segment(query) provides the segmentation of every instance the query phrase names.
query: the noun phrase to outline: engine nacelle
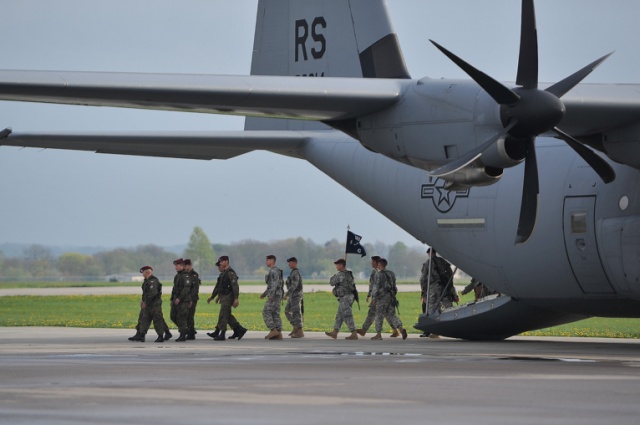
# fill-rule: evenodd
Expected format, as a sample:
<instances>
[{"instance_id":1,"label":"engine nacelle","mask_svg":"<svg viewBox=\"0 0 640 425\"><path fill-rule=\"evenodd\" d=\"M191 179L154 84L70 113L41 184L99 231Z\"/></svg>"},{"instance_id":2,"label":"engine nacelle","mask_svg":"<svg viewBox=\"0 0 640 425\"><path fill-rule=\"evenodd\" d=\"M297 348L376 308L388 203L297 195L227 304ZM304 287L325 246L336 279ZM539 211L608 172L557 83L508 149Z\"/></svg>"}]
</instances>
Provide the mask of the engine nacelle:
<instances>
[{"instance_id":1,"label":"engine nacelle","mask_svg":"<svg viewBox=\"0 0 640 425\"><path fill-rule=\"evenodd\" d=\"M486 167L503 168L509 168L519 164L525 159L525 144L510 137L504 136L482 153L480 160Z\"/></svg>"},{"instance_id":2,"label":"engine nacelle","mask_svg":"<svg viewBox=\"0 0 640 425\"><path fill-rule=\"evenodd\" d=\"M456 172L441 178L447 182L446 189L451 190L459 190L474 186L487 186L495 183L503 176L503 169L485 166L477 162L475 162Z\"/></svg>"}]
</instances>

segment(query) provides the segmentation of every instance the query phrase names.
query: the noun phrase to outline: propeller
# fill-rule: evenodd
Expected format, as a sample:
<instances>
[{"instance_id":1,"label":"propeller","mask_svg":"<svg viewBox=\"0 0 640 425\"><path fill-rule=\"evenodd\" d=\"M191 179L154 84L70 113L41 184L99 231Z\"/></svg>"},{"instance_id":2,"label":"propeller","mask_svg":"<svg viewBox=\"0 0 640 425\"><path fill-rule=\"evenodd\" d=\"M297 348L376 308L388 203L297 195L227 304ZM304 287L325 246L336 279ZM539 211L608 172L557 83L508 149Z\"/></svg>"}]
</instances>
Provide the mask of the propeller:
<instances>
[{"instance_id":1,"label":"propeller","mask_svg":"<svg viewBox=\"0 0 640 425\"><path fill-rule=\"evenodd\" d=\"M500 112L504 130L475 149L432 172L433 176L441 177L454 172L480 157L493 144L506 135L513 142L523 144L525 166L520 214L516 239L516 244L524 243L529 239L535 226L539 201L538 170L535 149L535 140L538 135L552 130L589 164L605 183L615 180L615 172L607 162L593 151L557 127L565 113L565 107L560 98L586 77L613 53L605 55L566 78L543 90L538 90L538 47L534 5L534 0L522 0L521 32L519 58L516 82L518 87L511 89L466 62L434 41L430 40L438 49L463 70L500 105Z\"/></svg>"}]
</instances>

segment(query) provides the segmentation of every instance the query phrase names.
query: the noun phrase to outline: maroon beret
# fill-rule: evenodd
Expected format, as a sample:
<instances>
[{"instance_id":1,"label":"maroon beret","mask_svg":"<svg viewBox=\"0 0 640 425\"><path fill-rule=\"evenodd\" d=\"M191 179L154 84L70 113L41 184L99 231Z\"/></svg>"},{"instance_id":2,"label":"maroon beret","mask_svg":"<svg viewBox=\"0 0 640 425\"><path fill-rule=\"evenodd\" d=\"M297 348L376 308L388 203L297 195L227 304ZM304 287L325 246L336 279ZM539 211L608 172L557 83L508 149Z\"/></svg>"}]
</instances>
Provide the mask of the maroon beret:
<instances>
[{"instance_id":1,"label":"maroon beret","mask_svg":"<svg viewBox=\"0 0 640 425\"><path fill-rule=\"evenodd\" d=\"M346 265L346 260L342 259L338 259L338 260L333 263L335 264L339 264Z\"/></svg>"},{"instance_id":2,"label":"maroon beret","mask_svg":"<svg viewBox=\"0 0 640 425\"><path fill-rule=\"evenodd\" d=\"M192 263L190 259L184 259L183 262L184 265L192 265Z\"/></svg>"},{"instance_id":3,"label":"maroon beret","mask_svg":"<svg viewBox=\"0 0 640 425\"><path fill-rule=\"evenodd\" d=\"M144 266L140 268L140 273L142 273L146 270L151 269L149 270L153 270L151 266Z\"/></svg>"},{"instance_id":4,"label":"maroon beret","mask_svg":"<svg viewBox=\"0 0 640 425\"><path fill-rule=\"evenodd\" d=\"M225 255L226 256L221 256L215 264L217 266L219 266L222 261L229 261L229 257Z\"/></svg>"},{"instance_id":5,"label":"maroon beret","mask_svg":"<svg viewBox=\"0 0 640 425\"><path fill-rule=\"evenodd\" d=\"M182 265L184 264L184 260L181 258L174 260L173 263L175 265Z\"/></svg>"},{"instance_id":6,"label":"maroon beret","mask_svg":"<svg viewBox=\"0 0 640 425\"><path fill-rule=\"evenodd\" d=\"M273 255L268 255L267 254L266 259L271 259L276 260L276 257Z\"/></svg>"}]
</instances>

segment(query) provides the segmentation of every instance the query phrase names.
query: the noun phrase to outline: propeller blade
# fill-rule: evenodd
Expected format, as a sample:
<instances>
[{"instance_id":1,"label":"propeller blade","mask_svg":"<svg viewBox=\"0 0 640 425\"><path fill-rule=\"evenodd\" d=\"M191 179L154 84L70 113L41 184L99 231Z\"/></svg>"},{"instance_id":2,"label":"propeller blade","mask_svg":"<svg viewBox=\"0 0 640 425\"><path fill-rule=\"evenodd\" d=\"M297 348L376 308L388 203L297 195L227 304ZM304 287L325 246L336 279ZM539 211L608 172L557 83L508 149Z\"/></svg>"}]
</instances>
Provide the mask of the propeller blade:
<instances>
[{"instance_id":1,"label":"propeller blade","mask_svg":"<svg viewBox=\"0 0 640 425\"><path fill-rule=\"evenodd\" d=\"M516 125L517 121L513 120L504 130L478 147L468 152L464 155L451 161L435 170L429 173L430 176L435 177L442 177L456 172L465 167L480 157L485 150L510 131L512 127Z\"/></svg>"},{"instance_id":2,"label":"propeller blade","mask_svg":"<svg viewBox=\"0 0 640 425\"><path fill-rule=\"evenodd\" d=\"M516 240L516 244L521 244L526 242L530 237L535 226L537 216L539 201L539 188L537 164L534 142L536 137L529 137L526 142L527 146L526 148L525 165L522 196L520 214Z\"/></svg>"},{"instance_id":3,"label":"propeller blade","mask_svg":"<svg viewBox=\"0 0 640 425\"><path fill-rule=\"evenodd\" d=\"M521 97L515 93L510 89L486 74L466 62L434 41L430 40L436 47L464 71L494 99L500 105L506 104L507 105L516 103Z\"/></svg>"},{"instance_id":4,"label":"propeller blade","mask_svg":"<svg viewBox=\"0 0 640 425\"><path fill-rule=\"evenodd\" d=\"M546 91L553 94L557 97L560 98L585 78L606 59L615 52L611 52L598 59L566 78L552 85L545 90Z\"/></svg>"},{"instance_id":5,"label":"propeller blade","mask_svg":"<svg viewBox=\"0 0 640 425\"><path fill-rule=\"evenodd\" d=\"M616 175L613 169L603 158L568 134L556 127L554 127L554 131L579 155L589 164L605 183L609 183L615 180Z\"/></svg>"},{"instance_id":6,"label":"propeller blade","mask_svg":"<svg viewBox=\"0 0 640 425\"><path fill-rule=\"evenodd\" d=\"M534 4L532 0L522 0L521 25L521 33L519 59L516 83L526 89L536 89L538 86L538 50L537 33Z\"/></svg>"}]
</instances>

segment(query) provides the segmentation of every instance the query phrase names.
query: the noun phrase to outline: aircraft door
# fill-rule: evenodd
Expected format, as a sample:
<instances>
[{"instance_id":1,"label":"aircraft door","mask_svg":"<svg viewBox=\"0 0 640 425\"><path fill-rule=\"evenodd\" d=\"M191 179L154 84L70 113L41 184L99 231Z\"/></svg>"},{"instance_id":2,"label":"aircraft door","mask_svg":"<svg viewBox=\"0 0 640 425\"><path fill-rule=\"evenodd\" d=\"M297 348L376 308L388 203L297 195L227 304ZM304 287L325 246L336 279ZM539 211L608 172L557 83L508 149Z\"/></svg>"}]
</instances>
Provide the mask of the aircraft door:
<instances>
[{"instance_id":1,"label":"aircraft door","mask_svg":"<svg viewBox=\"0 0 640 425\"><path fill-rule=\"evenodd\" d=\"M564 234L566 250L572 270L584 294L592 294L613 293L614 291L604 271L600 258L596 241L594 214L596 196L585 196L583 197L566 197L564 204Z\"/></svg>"}]
</instances>

